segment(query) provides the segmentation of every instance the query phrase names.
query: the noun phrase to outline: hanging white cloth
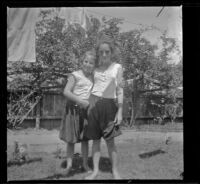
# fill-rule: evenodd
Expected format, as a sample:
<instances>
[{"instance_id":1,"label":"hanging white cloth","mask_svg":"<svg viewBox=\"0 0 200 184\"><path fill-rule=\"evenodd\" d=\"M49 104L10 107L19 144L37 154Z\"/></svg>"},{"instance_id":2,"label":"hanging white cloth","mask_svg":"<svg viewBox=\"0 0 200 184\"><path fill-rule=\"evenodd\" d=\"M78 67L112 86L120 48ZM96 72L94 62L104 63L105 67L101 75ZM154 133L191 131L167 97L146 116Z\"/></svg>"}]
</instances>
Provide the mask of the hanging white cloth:
<instances>
[{"instance_id":1,"label":"hanging white cloth","mask_svg":"<svg viewBox=\"0 0 200 184\"><path fill-rule=\"evenodd\" d=\"M35 44L35 24L39 14L39 9L37 8L7 8L7 54L8 52L7 60L17 62L15 61L34 62L36 61Z\"/></svg>"},{"instance_id":2,"label":"hanging white cloth","mask_svg":"<svg viewBox=\"0 0 200 184\"><path fill-rule=\"evenodd\" d=\"M83 7L81 14L81 26L86 30L88 30L91 25L90 20L85 9Z\"/></svg>"},{"instance_id":3,"label":"hanging white cloth","mask_svg":"<svg viewBox=\"0 0 200 184\"><path fill-rule=\"evenodd\" d=\"M69 8L63 7L60 9L59 16L59 17L65 19L65 24L67 25L76 23L80 24L86 31L88 29L90 25L90 21L85 10L83 9L85 8Z\"/></svg>"}]
</instances>

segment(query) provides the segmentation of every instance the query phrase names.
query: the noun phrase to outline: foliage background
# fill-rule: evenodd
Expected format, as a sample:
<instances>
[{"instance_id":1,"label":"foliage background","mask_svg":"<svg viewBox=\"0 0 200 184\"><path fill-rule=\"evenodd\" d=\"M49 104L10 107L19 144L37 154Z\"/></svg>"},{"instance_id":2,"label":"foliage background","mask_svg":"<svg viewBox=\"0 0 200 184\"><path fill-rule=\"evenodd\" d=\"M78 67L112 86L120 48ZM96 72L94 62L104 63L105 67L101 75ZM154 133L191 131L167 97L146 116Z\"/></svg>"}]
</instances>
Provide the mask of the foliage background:
<instances>
[{"instance_id":1,"label":"foliage background","mask_svg":"<svg viewBox=\"0 0 200 184\"><path fill-rule=\"evenodd\" d=\"M110 35L115 41L116 48L115 57L115 61L122 63L124 70L124 79L129 82L125 89L125 97L130 99L132 106L132 113L131 123L136 118L137 112L133 109L137 109L137 100L142 96L147 99L146 104L152 115L155 116L154 112L157 107L160 111L165 111L167 105L171 104L172 109L177 103L176 98L181 95L177 93L177 87L182 86L182 60L175 64L170 64L171 56L172 52L179 49L175 39L167 37L165 31L160 38L163 46L161 51L157 54L158 45L153 45L142 35L147 31L156 29L155 27L136 29L126 32L120 32L119 25L123 23L123 19L114 18L108 19L104 17L100 20L92 16L90 18L90 23L85 31L79 24L75 24L66 26L64 19L58 17L57 11L55 10L43 10L40 14L40 21L37 22L36 29L36 63L25 63L21 61L14 63L8 63L8 84L7 88L11 91L23 89L28 94L34 90L34 98L42 96L43 91L56 90L61 92L67 81L67 75L80 67L80 59L84 52L94 48L99 37L104 33ZM19 109L26 107L28 110L34 102L33 97L26 101L26 105L19 104L20 100L24 99L25 95L20 93L17 99L9 98L8 103L8 115L12 120L13 114L17 113L21 118L27 110L19 112ZM153 100L155 96L159 96L164 100ZM13 104L18 104L16 109L11 108Z\"/></svg>"}]
</instances>

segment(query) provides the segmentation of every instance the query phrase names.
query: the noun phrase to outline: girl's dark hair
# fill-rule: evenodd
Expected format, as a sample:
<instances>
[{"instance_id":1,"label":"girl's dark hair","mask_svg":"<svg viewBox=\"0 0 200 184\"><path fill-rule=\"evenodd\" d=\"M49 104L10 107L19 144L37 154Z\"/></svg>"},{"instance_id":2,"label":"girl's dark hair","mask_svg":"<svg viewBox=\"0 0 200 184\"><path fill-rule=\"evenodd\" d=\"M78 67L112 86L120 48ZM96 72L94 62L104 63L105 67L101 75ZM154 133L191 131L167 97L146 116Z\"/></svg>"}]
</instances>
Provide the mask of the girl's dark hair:
<instances>
[{"instance_id":1,"label":"girl's dark hair","mask_svg":"<svg viewBox=\"0 0 200 184\"><path fill-rule=\"evenodd\" d=\"M105 43L109 45L112 55L114 52L114 43L113 39L109 36L104 34L105 35L103 35L98 39L96 49L97 53L98 53L100 45Z\"/></svg>"},{"instance_id":2,"label":"girl's dark hair","mask_svg":"<svg viewBox=\"0 0 200 184\"><path fill-rule=\"evenodd\" d=\"M110 48L111 52L111 60L114 61L115 59L114 60L116 53L116 48L114 40L109 36L105 34L104 34L98 39L97 43L96 48L97 61L99 62L99 48L101 44L108 44Z\"/></svg>"}]
</instances>

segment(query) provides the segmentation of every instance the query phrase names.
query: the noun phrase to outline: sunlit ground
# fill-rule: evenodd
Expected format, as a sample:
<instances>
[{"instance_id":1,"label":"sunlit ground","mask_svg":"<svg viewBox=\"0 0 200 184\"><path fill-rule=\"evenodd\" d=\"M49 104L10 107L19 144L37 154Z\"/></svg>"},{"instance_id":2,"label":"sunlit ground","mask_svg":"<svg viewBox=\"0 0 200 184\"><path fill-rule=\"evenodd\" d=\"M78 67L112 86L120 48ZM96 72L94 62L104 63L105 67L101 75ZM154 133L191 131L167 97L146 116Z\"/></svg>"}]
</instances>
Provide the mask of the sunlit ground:
<instances>
[{"instance_id":1,"label":"sunlit ground","mask_svg":"<svg viewBox=\"0 0 200 184\"><path fill-rule=\"evenodd\" d=\"M159 128L159 132L146 131L147 129L151 130L150 126L144 126L142 127L137 127L137 130L123 130L123 134L116 138L116 142L119 160L119 171L123 179L183 179L180 175L183 171L183 131L180 130L175 132L171 131L167 133L167 129ZM81 180L88 175L81 169L82 161L80 150L80 144L76 144L72 171L66 176L60 166L65 159L65 144L59 140L57 130L48 131L43 129L39 130L29 129L26 130L8 131L7 135L8 147L7 170L8 180L41 180L45 179L50 180L54 180L58 179L65 180ZM107 149L104 140L102 140L101 148L100 172L96 179L107 180L112 179L111 169L111 165L108 158ZM29 160L27 162L19 163L12 162L12 156L14 139L22 143L26 143L28 147ZM89 166L92 167L91 152L91 140L90 143L90 151ZM170 142L166 144L167 137L170 137ZM59 158L55 157L56 149L58 154ZM157 150L161 150L161 152L156 152Z\"/></svg>"}]
</instances>

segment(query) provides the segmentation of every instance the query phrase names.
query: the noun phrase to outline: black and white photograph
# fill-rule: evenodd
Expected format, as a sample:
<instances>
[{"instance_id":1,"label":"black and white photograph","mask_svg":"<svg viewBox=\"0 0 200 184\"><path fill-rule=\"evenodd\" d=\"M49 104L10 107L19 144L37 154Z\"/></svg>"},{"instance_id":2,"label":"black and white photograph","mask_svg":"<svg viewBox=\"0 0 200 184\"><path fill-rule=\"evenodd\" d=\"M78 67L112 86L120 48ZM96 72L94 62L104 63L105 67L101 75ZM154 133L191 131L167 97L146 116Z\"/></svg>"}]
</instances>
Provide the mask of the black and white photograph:
<instances>
[{"instance_id":1,"label":"black and white photograph","mask_svg":"<svg viewBox=\"0 0 200 184\"><path fill-rule=\"evenodd\" d=\"M182 6L174 6L100 7L11 7L7 6L7 181L38 180L178 180L183 181L184 177L183 131L183 79L182 28Z\"/></svg>"}]
</instances>

